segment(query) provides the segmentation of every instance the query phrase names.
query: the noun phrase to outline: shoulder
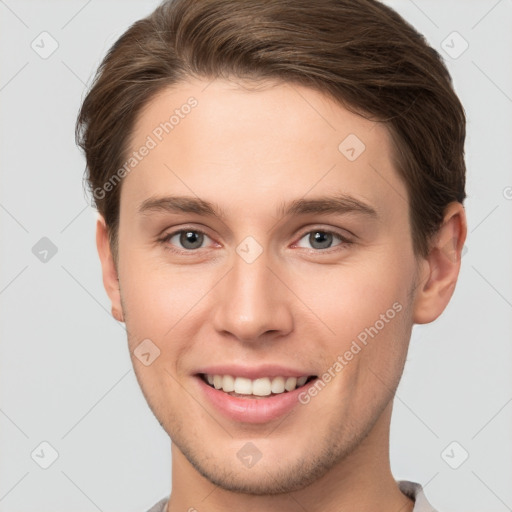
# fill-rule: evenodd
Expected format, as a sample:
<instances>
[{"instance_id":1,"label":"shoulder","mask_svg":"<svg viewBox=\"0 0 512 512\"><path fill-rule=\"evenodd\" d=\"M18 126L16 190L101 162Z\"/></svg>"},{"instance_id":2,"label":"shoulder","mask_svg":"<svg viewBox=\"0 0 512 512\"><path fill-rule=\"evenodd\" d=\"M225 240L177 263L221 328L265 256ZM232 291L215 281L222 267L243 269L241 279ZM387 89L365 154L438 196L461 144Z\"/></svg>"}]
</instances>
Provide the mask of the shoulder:
<instances>
[{"instance_id":1,"label":"shoulder","mask_svg":"<svg viewBox=\"0 0 512 512\"><path fill-rule=\"evenodd\" d=\"M437 512L428 501L423 491L422 486L418 483L404 480L397 481L400 491L415 501L413 512ZM164 497L146 512L166 512L166 508L169 497Z\"/></svg>"},{"instance_id":2,"label":"shoulder","mask_svg":"<svg viewBox=\"0 0 512 512\"><path fill-rule=\"evenodd\" d=\"M401 492L407 496L415 501L413 512L437 512L428 501L424 493L422 486L418 483L410 481L404 480L398 480L397 483Z\"/></svg>"},{"instance_id":3,"label":"shoulder","mask_svg":"<svg viewBox=\"0 0 512 512\"><path fill-rule=\"evenodd\" d=\"M169 498L170 497L166 497L161 500L151 507L147 512L166 512L167 503Z\"/></svg>"}]
</instances>

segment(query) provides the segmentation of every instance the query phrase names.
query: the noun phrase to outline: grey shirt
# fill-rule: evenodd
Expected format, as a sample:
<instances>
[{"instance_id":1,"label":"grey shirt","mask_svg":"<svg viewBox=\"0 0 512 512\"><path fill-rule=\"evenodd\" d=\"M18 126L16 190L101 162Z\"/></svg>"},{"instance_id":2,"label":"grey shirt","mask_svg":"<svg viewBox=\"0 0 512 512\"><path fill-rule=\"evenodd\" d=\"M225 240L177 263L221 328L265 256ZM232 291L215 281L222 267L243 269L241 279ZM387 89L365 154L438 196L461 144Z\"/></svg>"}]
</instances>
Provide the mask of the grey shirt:
<instances>
[{"instance_id":1,"label":"grey shirt","mask_svg":"<svg viewBox=\"0 0 512 512\"><path fill-rule=\"evenodd\" d=\"M438 512L430 505L425 496L421 485L417 483L400 479L397 483L401 492L416 502L413 511L414 512ZM166 508L169 497L166 497L161 500L152 507L148 512L166 512Z\"/></svg>"}]
</instances>

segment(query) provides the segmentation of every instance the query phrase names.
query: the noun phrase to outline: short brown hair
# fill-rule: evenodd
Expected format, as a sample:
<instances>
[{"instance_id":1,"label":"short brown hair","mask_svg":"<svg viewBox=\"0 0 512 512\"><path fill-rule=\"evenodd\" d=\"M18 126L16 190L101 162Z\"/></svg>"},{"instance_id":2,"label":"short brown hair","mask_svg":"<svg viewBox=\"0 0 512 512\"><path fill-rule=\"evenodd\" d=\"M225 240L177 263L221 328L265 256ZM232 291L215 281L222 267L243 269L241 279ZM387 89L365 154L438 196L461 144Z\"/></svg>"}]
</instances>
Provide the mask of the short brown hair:
<instances>
[{"instance_id":1,"label":"short brown hair","mask_svg":"<svg viewBox=\"0 0 512 512\"><path fill-rule=\"evenodd\" d=\"M440 56L413 27L390 8L374 0L236 0L169 0L163 2L151 15L134 23L114 44L100 65L91 88L81 106L76 125L76 142L85 152L87 168L86 177L99 213L105 218L113 251L116 258L121 183L102 195L93 193L110 180L126 160L130 137L140 110L161 90L191 78L211 79L231 77L296 83L320 91L352 111L386 125L395 144L394 163L407 188L410 204L409 215L415 255L424 257L428 254L430 238L440 227L446 206L453 201L463 202L466 196L464 150L466 120L464 110L453 89L451 78Z\"/></svg>"}]
</instances>

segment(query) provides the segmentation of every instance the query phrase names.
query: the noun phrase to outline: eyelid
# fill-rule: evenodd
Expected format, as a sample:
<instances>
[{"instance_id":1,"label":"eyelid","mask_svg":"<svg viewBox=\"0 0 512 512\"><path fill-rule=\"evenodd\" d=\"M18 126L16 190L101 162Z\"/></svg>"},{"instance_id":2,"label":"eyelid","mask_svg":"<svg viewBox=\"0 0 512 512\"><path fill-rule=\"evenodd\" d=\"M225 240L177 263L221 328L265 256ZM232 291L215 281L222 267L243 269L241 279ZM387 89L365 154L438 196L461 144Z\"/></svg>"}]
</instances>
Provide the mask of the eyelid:
<instances>
[{"instance_id":1,"label":"eyelid","mask_svg":"<svg viewBox=\"0 0 512 512\"><path fill-rule=\"evenodd\" d=\"M204 249L206 248L192 249L182 249L176 248L169 243L169 240L176 235L185 232L189 231L201 234L213 240L211 236L203 229L191 226L184 226L169 232L165 232L159 237L158 237L157 241L164 245L164 248L173 252L180 254L192 254L197 253L200 249Z\"/></svg>"},{"instance_id":2,"label":"eyelid","mask_svg":"<svg viewBox=\"0 0 512 512\"><path fill-rule=\"evenodd\" d=\"M356 238L356 236L352 233L347 230L343 230L349 234L347 235L343 234L341 231L335 228L318 225L309 226L302 231L297 235L299 240L301 238L305 235L316 231L335 235L339 237L343 240L347 242L353 241L350 237Z\"/></svg>"},{"instance_id":3,"label":"eyelid","mask_svg":"<svg viewBox=\"0 0 512 512\"><path fill-rule=\"evenodd\" d=\"M319 226L314 227L309 227L298 235L295 242L293 243L292 247L296 247L302 238L307 235L314 232L321 232L327 234L331 234L340 239L340 243L334 246L324 249L305 248L301 247L301 249L304 249L311 253L318 254L330 254L342 250L348 246L355 243L355 242L348 237L336 230L331 228L327 228Z\"/></svg>"}]
</instances>

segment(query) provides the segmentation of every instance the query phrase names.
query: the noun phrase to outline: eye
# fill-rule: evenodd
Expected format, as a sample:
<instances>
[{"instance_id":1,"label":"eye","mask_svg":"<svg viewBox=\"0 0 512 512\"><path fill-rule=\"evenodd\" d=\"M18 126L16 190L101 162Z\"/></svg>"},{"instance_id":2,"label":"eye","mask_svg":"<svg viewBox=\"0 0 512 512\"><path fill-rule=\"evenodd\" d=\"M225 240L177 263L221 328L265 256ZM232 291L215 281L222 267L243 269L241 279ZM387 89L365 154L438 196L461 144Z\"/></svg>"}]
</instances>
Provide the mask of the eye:
<instances>
[{"instance_id":1,"label":"eye","mask_svg":"<svg viewBox=\"0 0 512 512\"><path fill-rule=\"evenodd\" d=\"M315 229L304 234L299 241L297 245L304 248L304 245L300 245L302 240L306 239L313 249L318 250L323 250L340 245L347 245L353 242L344 237L342 235L332 231L317 229ZM341 242L333 246L333 240L337 239Z\"/></svg>"},{"instance_id":2,"label":"eye","mask_svg":"<svg viewBox=\"0 0 512 512\"><path fill-rule=\"evenodd\" d=\"M197 229L184 229L166 234L160 241L167 249L178 252L182 252L193 251L202 248L205 238L210 239L205 233Z\"/></svg>"},{"instance_id":3,"label":"eye","mask_svg":"<svg viewBox=\"0 0 512 512\"><path fill-rule=\"evenodd\" d=\"M201 230L194 228L186 228L165 234L159 241L166 249L178 253L192 253L197 250L202 248L206 238L211 241L209 236ZM352 243L350 240L338 233L329 230L315 229L308 232L304 233L295 246L309 248L301 244L302 240L306 240L316 252L324 251L339 246L346 246ZM333 244L336 239L340 242Z\"/></svg>"}]
</instances>

